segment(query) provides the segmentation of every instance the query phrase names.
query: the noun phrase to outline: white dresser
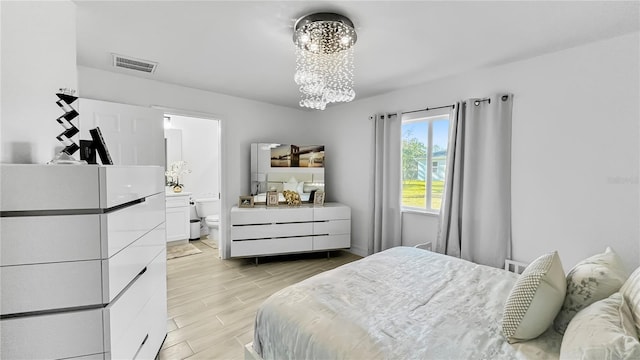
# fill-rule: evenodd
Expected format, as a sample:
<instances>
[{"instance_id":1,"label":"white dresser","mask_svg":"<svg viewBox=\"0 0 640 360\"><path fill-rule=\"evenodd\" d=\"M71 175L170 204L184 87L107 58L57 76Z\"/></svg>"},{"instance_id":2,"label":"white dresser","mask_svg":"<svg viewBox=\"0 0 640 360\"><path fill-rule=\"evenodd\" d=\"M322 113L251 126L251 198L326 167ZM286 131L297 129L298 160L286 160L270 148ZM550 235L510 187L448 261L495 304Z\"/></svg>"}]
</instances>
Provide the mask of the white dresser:
<instances>
[{"instance_id":1,"label":"white dresser","mask_svg":"<svg viewBox=\"0 0 640 360\"><path fill-rule=\"evenodd\" d=\"M290 207L284 206L269 208L262 206L257 206L253 208L243 208L233 207L230 214L231 232L231 257L249 257L302 252L323 251L347 248L351 247L351 211L349 207L338 203L325 203L324 206L303 205L299 207Z\"/></svg>"},{"instance_id":2,"label":"white dresser","mask_svg":"<svg viewBox=\"0 0 640 360\"><path fill-rule=\"evenodd\" d=\"M1 192L0 215L0 359L55 359L70 358L93 359L154 359L166 337L166 264L165 201L163 168L152 166L43 165L14 165L2 164L0 170Z\"/></svg>"}]
</instances>

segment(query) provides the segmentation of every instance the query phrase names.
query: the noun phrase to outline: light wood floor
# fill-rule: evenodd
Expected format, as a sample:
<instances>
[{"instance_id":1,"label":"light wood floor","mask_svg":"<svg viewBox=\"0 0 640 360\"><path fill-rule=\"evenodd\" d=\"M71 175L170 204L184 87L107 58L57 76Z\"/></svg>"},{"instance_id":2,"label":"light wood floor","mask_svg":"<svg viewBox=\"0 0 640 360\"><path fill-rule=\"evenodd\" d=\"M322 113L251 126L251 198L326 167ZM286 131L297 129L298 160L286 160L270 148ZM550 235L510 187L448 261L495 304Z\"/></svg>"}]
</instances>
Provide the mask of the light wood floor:
<instances>
[{"instance_id":1,"label":"light wood floor","mask_svg":"<svg viewBox=\"0 0 640 360\"><path fill-rule=\"evenodd\" d=\"M276 291L314 275L360 258L345 251L331 252L331 258L327 259L326 253L304 254L281 257L261 258L259 265L255 265L252 259L242 259L222 260L218 258L218 250L211 247L200 241L190 242L200 249L203 253L167 260L168 334L159 356L160 359L244 359L243 346L253 340L253 326L256 310L261 302Z\"/></svg>"}]
</instances>

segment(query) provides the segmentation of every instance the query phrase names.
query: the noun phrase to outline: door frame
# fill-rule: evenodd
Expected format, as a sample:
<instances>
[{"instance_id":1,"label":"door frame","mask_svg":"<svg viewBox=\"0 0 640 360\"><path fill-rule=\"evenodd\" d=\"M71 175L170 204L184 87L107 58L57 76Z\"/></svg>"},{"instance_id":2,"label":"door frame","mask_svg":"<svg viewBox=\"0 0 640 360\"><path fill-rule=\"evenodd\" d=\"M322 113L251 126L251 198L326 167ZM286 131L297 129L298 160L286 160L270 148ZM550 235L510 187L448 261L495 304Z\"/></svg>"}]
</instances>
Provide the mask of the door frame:
<instances>
[{"instance_id":1,"label":"door frame","mask_svg":"<svg viewBox=\"0 0 640 360\"><path fill-rule=\"evenodd\" d=\"M220 237L218 244L219 256L222 260L226 258L228 233L227 227L229 215L226 196L226 177L222 175L227 173L226 146L223 134L225 130L225 122L222 117L215 114L201 112L153 105L151 108L161 110L166 115L171 115L198 118L218 121L219 128L218 135L218 149L220 169L218 175L220 206L220 227L219 231Z\"/></svg>"}]
</instances>

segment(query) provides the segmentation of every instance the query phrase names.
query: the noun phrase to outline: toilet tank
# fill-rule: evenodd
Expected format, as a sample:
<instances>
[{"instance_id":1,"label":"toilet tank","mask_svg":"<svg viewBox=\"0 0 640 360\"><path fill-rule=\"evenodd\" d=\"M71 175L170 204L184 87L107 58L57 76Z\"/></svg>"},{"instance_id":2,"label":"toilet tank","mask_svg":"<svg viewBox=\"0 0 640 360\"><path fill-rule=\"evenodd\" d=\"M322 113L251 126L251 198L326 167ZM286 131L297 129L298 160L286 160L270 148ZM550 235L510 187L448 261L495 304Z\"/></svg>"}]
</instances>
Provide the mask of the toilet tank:
<instances>
[{"instance_id":1,"label":"toilet tank","mask_svg":"<svg viewBox=\"0 0 640 360\"><path fill-rule=\"evenodd\" d=\"M219 198L201 198L194 200L196 208L197 215L200 217L205 217L219 214Z\"/></svg>"}]
</instances>

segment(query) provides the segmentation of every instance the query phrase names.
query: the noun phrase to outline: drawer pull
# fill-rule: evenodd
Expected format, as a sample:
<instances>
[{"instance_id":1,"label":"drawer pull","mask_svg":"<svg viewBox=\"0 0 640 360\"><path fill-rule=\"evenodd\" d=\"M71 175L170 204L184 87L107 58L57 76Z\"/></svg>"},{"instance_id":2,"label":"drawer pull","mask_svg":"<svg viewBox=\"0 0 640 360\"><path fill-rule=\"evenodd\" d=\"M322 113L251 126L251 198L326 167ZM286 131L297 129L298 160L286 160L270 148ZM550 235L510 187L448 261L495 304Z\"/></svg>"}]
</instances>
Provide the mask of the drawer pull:
<instances>
[{"instance_id":1,"label":"drawer pull","mask_svg":"<svg viewBox=\"0 0 640 360\"><path fill-rule=\"evenodd\" d=\"M135 354L132 359L136 359L138 356L144 345L148 339L149 338L149 334L146 334L146 335L138 349L136 353Z\"/></svg>"},{"instance_id":2,"label":"drawer pull","mask_svg":"<svg viewBox=\"0 0 640 360\"><path fill-rule=\"evenodd\" d=\"M143 274L147 271L147 267L144 267L138 274L137 276L139 276Z\"/></svg>"}]
</instances>

